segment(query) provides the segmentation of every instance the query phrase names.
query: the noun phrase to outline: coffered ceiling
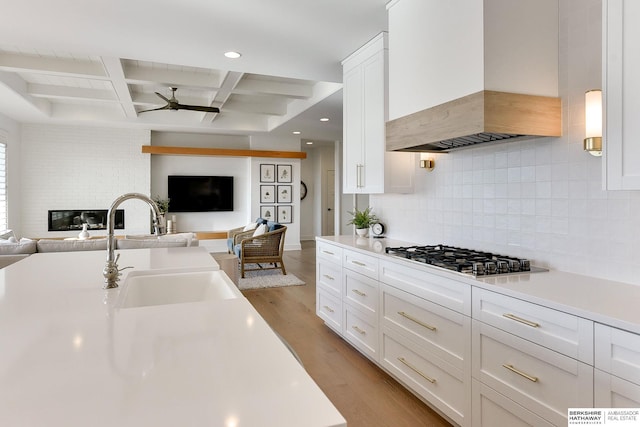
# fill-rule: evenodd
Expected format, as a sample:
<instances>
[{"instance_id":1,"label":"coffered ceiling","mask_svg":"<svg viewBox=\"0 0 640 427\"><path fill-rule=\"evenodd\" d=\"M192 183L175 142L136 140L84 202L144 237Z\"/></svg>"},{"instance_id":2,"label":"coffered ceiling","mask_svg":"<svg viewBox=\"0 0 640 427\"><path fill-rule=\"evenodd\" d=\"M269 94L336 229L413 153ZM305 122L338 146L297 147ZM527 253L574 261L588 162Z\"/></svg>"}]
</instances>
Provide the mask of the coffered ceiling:
<instances>
[{"instance_id":1,"label":"coffered ceiling","mask_svg":"<svg viewBox=\"0 0 640 427\"><path fill-rule=\"evenodd\" d=\"M139 127L154 130L233 134L277 133L290 135L293 130L301 131L301 138L333 140L341 138L341 60L386 28L386 0L238 0L234 1L206 0L115 0L108 2L22 0L3 7L3 24L0 28L0 113L20 122ZM175 95L180 104L220 107L220 113L163 110L144 112L140 111L163 107L171 96L171 87L177 88ZM234 61L222 55L227 51L238 51L243 55ZM320 116L330 118L329 123L319 123Z\"/></svg>"}]
</instances>

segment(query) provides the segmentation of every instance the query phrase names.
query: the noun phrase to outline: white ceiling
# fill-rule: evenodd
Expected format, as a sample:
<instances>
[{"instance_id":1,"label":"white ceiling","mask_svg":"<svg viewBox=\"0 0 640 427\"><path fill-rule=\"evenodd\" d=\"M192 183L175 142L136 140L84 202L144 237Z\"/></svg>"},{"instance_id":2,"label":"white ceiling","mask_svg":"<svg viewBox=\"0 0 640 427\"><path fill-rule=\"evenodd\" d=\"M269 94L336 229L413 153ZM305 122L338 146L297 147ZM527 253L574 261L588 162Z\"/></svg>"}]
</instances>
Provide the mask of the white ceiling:
<instances>
[{"instance_id":1,"label":"white ceiling","mask_svg":"<svg viewBox=\"0 0 640 427\"><path fill-rule=\"evenodd\" d=\"M153 130L232 134L252 134L264 132L289 136L294 129L301 131L301 138L330 141L340 139L342 125L341 68L340 61L387 27L385 0L113 0L106 2L79 0L19 0L3 6L0 30L0 113L21 122L140 127ZM165 102L153 92L171 98L171 87L177 87L176 98L182 104L220 107L218 114L189 111L139 111L163 106ZM223 53L231 50L241 52L243 56L235 61L224 57ZM320 117L328 117L331 121L321 124Z\"/></svg>"}]
</instances>

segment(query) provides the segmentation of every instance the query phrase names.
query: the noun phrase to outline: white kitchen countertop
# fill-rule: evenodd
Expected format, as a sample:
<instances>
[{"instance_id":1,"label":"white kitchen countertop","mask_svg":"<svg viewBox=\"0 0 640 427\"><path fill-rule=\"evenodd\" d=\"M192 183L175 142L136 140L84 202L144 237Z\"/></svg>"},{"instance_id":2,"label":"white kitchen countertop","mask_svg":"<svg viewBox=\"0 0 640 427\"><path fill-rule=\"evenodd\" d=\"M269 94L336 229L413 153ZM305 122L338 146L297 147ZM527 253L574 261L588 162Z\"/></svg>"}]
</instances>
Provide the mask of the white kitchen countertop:
<instances>
[{"instance_id":1,"label":"white kitchen countertop","mask_svg":"<svg viewBox=\"0 0 640 427\"><path fill-rule=\"evenodd\" d=\"M0 271L0 426L120 426L212 426L227 427L346 426L344 419L261 317L245 298L122 309L114 306L121 288L104 291L102 274L106 256L104 251L38 253ZM120 284L129 272L143 270L217 270L217 264L204 248L135 249L120 251L119 267L133 265L135 269L124 270Z\"/></svg>"},{"instance_id":2,"label":"white kitchen countertop","mask_svg":"<svg viewBox=\"0 0 640 427\"><path fill-rule=\"evenodd\" d=\"M429 272L445 276L475 286L539 304L598 322L640 334L640 286L554 270L546 272L489 276L485 278L478 278L386 254L385 247L409 246L419 244L385 238L361 238L354 236L323 236L316 239L375 256L380 259L403 263L414 268L423 268Z\"/></svg>"}]
</instances>

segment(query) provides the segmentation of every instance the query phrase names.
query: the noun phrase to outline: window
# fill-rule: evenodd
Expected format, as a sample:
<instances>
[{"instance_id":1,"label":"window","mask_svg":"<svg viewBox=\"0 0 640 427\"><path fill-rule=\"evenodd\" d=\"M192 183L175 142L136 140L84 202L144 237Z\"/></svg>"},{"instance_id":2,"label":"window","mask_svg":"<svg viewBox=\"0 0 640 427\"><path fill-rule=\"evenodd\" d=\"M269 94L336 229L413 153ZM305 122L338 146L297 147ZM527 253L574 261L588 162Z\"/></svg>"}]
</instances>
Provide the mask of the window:
<instances>
[{"instance_id":1,"label":"window","mask_svg":"<svg viewBox=\"0 0 640 427\"><path fill-rule=\"evenodd\" d=\"M6 151L8 136L5 131L0 130L0 230L8 229L7 211L8 213L7 204L7 178L6 155Z\"/></svg>"}]
</instances>

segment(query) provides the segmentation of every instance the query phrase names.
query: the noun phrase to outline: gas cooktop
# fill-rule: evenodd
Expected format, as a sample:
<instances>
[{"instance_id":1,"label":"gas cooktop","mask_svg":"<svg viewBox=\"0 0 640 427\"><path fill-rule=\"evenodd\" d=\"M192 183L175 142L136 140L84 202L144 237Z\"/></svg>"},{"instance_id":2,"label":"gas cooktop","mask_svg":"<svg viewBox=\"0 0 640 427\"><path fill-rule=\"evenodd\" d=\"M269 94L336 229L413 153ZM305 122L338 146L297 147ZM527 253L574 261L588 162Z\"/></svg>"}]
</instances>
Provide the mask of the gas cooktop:
<instances>
[{"instance_id":1,"label":"gas cooktop","mask_svg":"<svg viewBox=\"0 0 640 427\"><path fill-rule=\"evenodd\" d=\"M531 266L529 260L463 248L439 244L435 245L395 247L385 247L386 253L392 255L474 276L483 276L500 274L523 273L547 271L541 268Z\"/></svg>"}]
</instances>

